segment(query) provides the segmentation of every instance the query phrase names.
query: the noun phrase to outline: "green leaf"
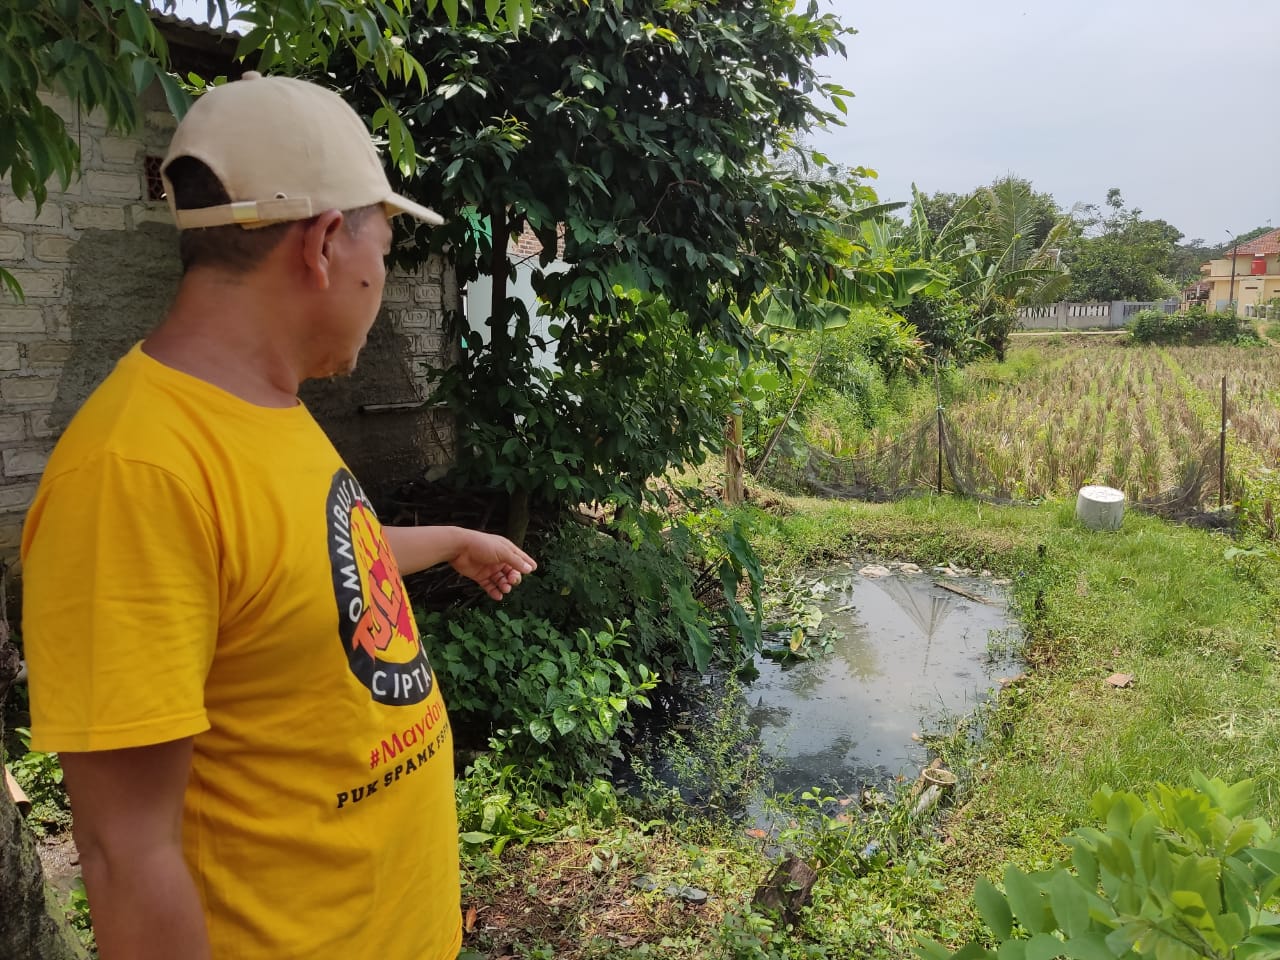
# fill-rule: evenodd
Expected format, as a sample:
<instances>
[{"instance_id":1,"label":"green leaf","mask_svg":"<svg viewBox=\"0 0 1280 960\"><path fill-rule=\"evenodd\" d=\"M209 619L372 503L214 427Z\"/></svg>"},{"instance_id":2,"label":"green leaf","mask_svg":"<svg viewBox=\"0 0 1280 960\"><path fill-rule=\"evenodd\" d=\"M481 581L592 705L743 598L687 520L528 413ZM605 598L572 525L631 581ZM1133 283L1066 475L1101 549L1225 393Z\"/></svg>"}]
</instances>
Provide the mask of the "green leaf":
<instances>
[{"instance_id":1,"label":"green leaf","mask_svg":"<svg viewBox=\"0 0 1280 960\"><path fill-rule=\"evenodd\" d=\"M514 35L519 35L520 30L532 16L532 0L509 0L505 0L505 23Z\"/></svg>"},{"instance_id":2,"label":"green leaf","mask_svg":"<svg viewBox=\"0 0 1280 960\"><path fill-rule=\"evenodd\" d=\"M1087 895L1080 883L1065 870L1059 869L1045 886L1050 900L1050 905L1059 928L1070 937L1084 935L1091 927Z\"/></svg>"},{"instance_id":3,"label":"green leaf","mask_svg":"<svg viewBox=\"0 0 1280 960\"><path fill-rule=\"evenodd\" d=\"M553 719L557 732L563 736L568 734L577 728L578 724L576 719L569 713L562 709L556 709L553 713Z\"/></svg>"},{"instance_id":4,"label":"green leaf","mask_svg":"<svg viewBox=\"0 0 1280 960\"><path fill-rule=\"evenodd\" d=\"M185 115L191 104L191 99L189 95L171 74L163 71L156 71L156 78L165 97L167 105L175 118L181 120Z\"/></svg>"},{"instance_id":5,"label":"green leaf","mask_svg":"<svg viewBox=\"0 0 1280 960\"><path fill-rule=\"evenodd\" d=\"M490 833L481 831L471 831L459 833L459 838L463 843L471 845L486 845L494 839L494 835Z\"/></svg>"},{"instance_id":6,"label":"green leaf","mask_svg":"<svg viewBox=\"0 0 1280 960\"><path fill-rule=\"evenodd\" d=\"M1073 960L1115 960L1115 955L1108 946L1104 935L1100 932L1092 932L1082 936L1070 938L1063 946L1063 955Z\"/></svg>"},{"instance_id":7,"label":"green leaf","mask_svg":"<svg viewBox=\"0 0 1280 960\"><path fill-rule=\"evenodd\" d=\"M142 47L146 48L151 46L150 39L153 28L141 3L125 1L124 5L125 19L131 32L131 38Z\"/></svg>"},{"instance_id":8,"label":"green leaf","mask_svg":"<svg viewBox=\"0 0 1280 960\"><path fill-rule=\"evenodd\" d=\"M0 284L20 304L25 302L25 296L19 283L15 277L8 271L0 266Z\"/></svg>"},{"instance_id":9,"label":"green leaf","mask_svg":"<svg viewBox=\"0 0 1280 960\"><path fill-rule=\"evenodd\" d=\"M1052 960L1062 955L1064 947L1063 941L1049 933L1038 933L1027 942L1025 952L1026 960Z\"/></svg>"},{"instance_id":10,"label":"green leaf","mask_svg":"<svg viewBox=\"0 0 1280 960\"><path fill-rule=\"evenodd\" d=\"M952 952L940 944L927 938L921 937L915 949L916 956L924 960L952 960Z\"/></svg>"},{"instance_id":11,"label":"green leaf","mask_svg":"<svg viewBox=\"0 0 1280 960\"><path fill-rule=\"evenodd\" d=\"M1009 865L1004 874L1005 890L1009 905L1015 917L1022 926L1033 934L1044 932L1046 928L1046 921L1043 896L1040 889L1031 878L1017 868Z\"/></svg>"},{"instance_id":12,"label":"green leaf","mask_svg":"<svg viewBox=\"0 0 1280 960\"><path fill-rule=\"evenodd\" d=\"M1012 929L1013 916L1004 894L985 878L979 878L975 886L974 898L979 914L988 927L997 938L1002 940L1009 937Z\"/></svg>"},{"instance_id":13,"label":"green leaf","mask_svg":"<svg viewBox=\"0 0 1280 960\"><path fill-rule=\"evenodd\" d=\"M545 744L550 740L552 733L551 727L545 719L537 718L529 722L529 733L535 741L540 744Z\"/></svg>"},{"instance_id":14,"label":"green leaf","mask_svg":"<svg viewBox=\"0 0 1280 960\"><path fill-rule=\"evenodd\" d=\"M1129 922L1113 931L1105 937L1105 944L1115 957L1125 957L1147 930L1147 924L1142 922Z\"/></svg>"}]
</instances>

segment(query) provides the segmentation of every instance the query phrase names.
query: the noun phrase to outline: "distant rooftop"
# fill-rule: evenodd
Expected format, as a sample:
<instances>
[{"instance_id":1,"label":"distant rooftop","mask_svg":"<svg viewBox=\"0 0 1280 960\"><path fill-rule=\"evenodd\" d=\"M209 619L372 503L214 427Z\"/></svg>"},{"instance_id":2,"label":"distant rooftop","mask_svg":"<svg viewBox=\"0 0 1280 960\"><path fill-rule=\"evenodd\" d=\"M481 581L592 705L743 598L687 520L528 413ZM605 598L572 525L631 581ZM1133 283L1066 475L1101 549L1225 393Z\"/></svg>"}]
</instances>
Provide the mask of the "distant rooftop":
<instances>
[{"instance_id":1,"label":"distant rooftop","mask_svg":"<svg viewBox=\"0 0 1280 960\"><path fill-rule=\"evenodd\" d=\"M1279 228L1254 239L1235 248L1230 248L1222 255L1225 257L1230 256L1233 249L1236 256L1267 256L1280 254L1280 228Z\"/></svg>"},{"instance_id":2,"label":"distant rooftop","mask_svg":"<svg viewBox=\"0 0 1280 960\"><path fill-rule=\"evenodd\" d=\"M252 65L236 61L234 57L239 40L238 33L200 19L194 19L152 9L150 15L168 42L171 70L181 76L191 71L210 79L222 75L235 79Z\"/></svg>"},{"instance_id":3,"label":"distant rooftop","mask_svg":"<svg viewBox=\"0 0 1280 960\"><path fill-rule=\"evenodd\" d=\"M221 27L216 27L208 23L189 18L180 17L175 14L152 10L151 17L155 22L209 35L221 39L232 36L234 32Z\"/></svg>"}]
</instances>

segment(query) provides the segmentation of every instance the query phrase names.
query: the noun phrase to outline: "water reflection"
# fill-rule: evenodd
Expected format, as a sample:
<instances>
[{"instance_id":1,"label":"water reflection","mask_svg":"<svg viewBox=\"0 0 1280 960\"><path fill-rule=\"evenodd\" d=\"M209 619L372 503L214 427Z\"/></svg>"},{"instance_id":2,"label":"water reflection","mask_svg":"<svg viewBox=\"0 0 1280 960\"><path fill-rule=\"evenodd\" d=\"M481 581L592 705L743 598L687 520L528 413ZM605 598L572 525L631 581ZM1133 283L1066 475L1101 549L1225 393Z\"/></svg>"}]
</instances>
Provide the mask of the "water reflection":
<instances>
[{"instance_id":1,"label":"water reflection","mask_svg":"<svg viewBox=\"0 0 1280 960\"><path fill-rule=\"evenodd\" d=\"M841 570L822 579L840 578L838 586L821 605L827 618L823 626L840 631L832 656L785 667L758 657L759 678L745 689L753 723L759 726L766 749L779 760L775 789L796 790L833 782L851 791L864 782L900 775L914 776L926 761L925 750L911 735L966 712L985 699L995 677L1016 669L1007 655L990 656L988 636L996 631L1003 640L1015 626L1001 590L986 579L947 579L949 585L993 601L989 605L948 591L927 575L895 574L875 580Z\"/></svg>"}]
</instances>

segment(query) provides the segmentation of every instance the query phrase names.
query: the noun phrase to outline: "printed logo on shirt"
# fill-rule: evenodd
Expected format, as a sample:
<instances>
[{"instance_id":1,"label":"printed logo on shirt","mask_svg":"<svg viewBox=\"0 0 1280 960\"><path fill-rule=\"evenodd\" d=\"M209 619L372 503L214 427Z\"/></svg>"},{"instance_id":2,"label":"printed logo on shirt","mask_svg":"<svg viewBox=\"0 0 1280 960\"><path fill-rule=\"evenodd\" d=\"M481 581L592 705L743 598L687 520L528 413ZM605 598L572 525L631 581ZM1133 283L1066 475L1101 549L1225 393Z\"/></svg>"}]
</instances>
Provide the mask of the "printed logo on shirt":
<instances>
[{"instance_id":1,"label":"printed logo on shirt","mask_svg":"<svg viewBox=\"0 0 1280 960\"><path fill-rule=\"evenodd\" d=\"M334 474L326 503L329 554L338 613L339 633L351 671L370 692L375 703L406 707L423 701L431 691L435 680L423 649L394 556L389 549L380 524L360 485L346 468L341 468Z\"/></svg>"}]
</instances>

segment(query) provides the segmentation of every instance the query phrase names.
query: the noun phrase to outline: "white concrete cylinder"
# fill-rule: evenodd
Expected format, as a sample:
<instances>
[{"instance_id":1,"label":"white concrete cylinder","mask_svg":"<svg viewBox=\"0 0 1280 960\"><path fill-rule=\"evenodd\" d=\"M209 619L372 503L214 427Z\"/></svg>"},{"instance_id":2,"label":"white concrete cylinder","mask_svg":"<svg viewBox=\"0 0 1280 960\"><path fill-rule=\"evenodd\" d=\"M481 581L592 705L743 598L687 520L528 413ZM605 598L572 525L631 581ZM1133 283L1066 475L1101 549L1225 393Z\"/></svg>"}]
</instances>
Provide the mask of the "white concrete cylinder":
<instances>
[{"instance_id":1,"label":"white concrete cylinder","mask_svg":"<svg viewBox=\"0 0 1280 960\"><path fill-rule=\"evenodd\" d=\"M1104 486L1084 486L1078 493L1076 509L1076 517L1087 528L1098 531L1112 531L1120 529L1123 521L1125 505L1125 496L1122 491Z\"/></svg>"}]
</instances>

